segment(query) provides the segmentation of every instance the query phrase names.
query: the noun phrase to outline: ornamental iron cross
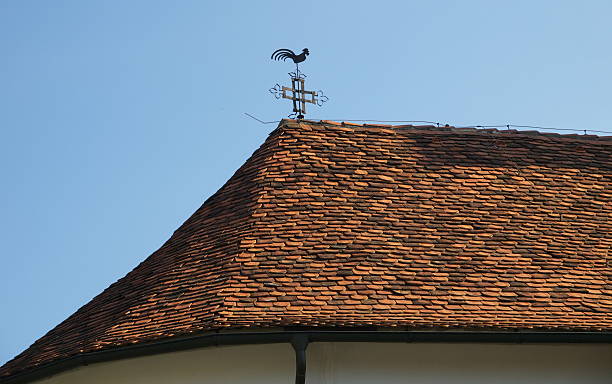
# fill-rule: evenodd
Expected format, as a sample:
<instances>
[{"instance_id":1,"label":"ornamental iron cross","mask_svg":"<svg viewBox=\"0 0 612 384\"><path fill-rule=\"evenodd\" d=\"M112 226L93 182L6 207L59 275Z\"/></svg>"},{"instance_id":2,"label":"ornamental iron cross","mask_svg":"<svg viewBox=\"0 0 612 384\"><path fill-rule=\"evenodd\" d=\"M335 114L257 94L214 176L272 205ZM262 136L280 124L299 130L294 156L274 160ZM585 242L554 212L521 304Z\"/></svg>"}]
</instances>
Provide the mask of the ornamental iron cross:
<instances>
[{"instance_id":1,"label":"ornamental iron cross","mask_svg":"<svg viewBox=\"0 0 612 384\"><path fill-rule=\"evenodd\" d=\"M322 91L309 91L305 90L305 81L306 75L300 72L298 64L304 61L309 53L308 49L304 49L300 55L296 55L291 51L287 49L279 49L272 54L272 59L277 60L285 60L290 57L296 65L296 71L289 73L292 83L291 87L282 86L277 84L269 90L277 99L282 98L292 100L293 108L293 112L288 116L292 118L303 119L306 112L306 103L314 104L321 106L324 102L328 101L328 97L324 95Z\"/></svg>"}]
</instances>

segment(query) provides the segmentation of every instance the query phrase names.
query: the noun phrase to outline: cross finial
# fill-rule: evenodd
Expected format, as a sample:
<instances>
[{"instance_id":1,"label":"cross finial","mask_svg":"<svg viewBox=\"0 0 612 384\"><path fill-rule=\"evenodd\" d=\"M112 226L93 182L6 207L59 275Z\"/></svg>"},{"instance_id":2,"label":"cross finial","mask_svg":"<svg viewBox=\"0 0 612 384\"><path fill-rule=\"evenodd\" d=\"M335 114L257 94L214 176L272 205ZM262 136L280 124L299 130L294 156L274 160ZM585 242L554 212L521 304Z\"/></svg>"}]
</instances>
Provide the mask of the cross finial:
<instances>
[{"instance_id":1,"label":"cross finial","mask_svg":"<svg viewBox=\"0 0 612 384\"><path fill-rule=\"evenodd\" d=\"M292 51L287 49L281 49L277 50L272 54L271 59L284 61L290 57L296 65L296 71L289 73L292 83L291 87L282 86L277 84L269 90L277 99L283 98L292 100L293 106L293 112L288 116L294 118L303 119L306 112L306 102L320 106L329 99L321 90L315 92L305 90L305 81L306 75L300 72L298 64L306 60L306 58L310 53L308 49L304 48L301 54L297 55Z\"/></svg>"}]
</instances>

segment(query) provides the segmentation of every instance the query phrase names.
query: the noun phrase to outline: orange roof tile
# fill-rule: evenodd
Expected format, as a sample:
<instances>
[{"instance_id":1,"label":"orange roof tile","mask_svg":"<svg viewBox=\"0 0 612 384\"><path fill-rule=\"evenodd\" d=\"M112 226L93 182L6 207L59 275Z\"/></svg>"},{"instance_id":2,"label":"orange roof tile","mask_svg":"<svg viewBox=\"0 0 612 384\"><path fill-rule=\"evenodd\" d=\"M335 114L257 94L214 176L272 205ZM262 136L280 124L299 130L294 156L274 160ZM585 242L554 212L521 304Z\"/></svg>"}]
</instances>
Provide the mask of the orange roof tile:
<instances>
[{"instance_id":1,"label":"orange roof tile","mask_svg":"<svg viewBox=\"0 0 612 384\"><path fill-rule=\"evenodd\" d=\"M217 193L208 199L158 251L0 369L0 378L78 354L217 329L292 326L358 327L372 325L390 327L500 330L518 329L582 331L612 331L612 291L609 253L612 243L612 139L594 136L546 134L527 132L407 126L348 125L339 123L283 120L254 154Z\"/></svg>"}]
</instances>

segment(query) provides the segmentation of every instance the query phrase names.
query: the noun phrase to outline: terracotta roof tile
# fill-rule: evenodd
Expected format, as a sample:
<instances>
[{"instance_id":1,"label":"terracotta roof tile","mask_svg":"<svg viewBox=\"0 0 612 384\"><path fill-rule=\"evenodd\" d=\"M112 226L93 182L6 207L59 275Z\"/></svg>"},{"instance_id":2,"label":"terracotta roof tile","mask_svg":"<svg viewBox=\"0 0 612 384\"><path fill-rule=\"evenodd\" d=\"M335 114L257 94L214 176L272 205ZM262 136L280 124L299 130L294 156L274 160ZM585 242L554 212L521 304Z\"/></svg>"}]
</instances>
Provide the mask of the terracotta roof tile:
<instances>
[{"instance_id":1,"label":"terracotta roof tile","mask_svg":"<svg viewBox=\"0 0 612 384\"><path fill-rule=\"evenodd\" d=\"M585 331L612 331L612 292L610 256L612 241L612 170L610 137L421 126L381 126L283 120L269 138L217 193L208 199L158 251L0 369L2 377L77 354L210 330L252 327L307 326L359 327L364 326L500 330L507 329Z\"/></svg>"}]
</instances>

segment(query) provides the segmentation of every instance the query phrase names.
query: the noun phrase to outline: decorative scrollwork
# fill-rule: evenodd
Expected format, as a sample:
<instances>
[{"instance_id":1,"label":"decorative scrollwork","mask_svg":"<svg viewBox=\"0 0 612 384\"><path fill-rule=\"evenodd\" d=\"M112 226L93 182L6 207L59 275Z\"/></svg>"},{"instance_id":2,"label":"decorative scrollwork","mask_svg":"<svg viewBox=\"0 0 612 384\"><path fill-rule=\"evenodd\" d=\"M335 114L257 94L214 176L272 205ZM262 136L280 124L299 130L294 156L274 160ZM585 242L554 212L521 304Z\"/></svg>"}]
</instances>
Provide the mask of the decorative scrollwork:
<instances>
[{"instance_id":1,"label":"decorative scrollwork","mask_svg":"<svg viewBox=\"0 0 612 384\"><path fill-rule=\"evenodd\" d=\"M307 76L297 69L295 70L297 71L288 73L292 79L305 79Z\"/></svg>"},{"instance_id":2,"label":"decorative scrollwork","mask_svg":"<svg viewBox=\"0 0 612 384\"><path fill-rule=\"evenodd\" d=\"M269 91L272 95L273 94L276 99L280 99L282 96L282 88L279 84L275 84L275 86L274 87L269 89Z\"/></svg>"},{"instance_id":3,"label":"decorative scrollwork","mask_svg":"<svg viewBox=\"0 0 612 384\"><path fill-rule=\"evenodd\" d=\"M316 102L317 106L322 106L323 104L324 103L328 101L329 99L328 97L324 95L322 90L318 90L316 94Z\"/></svg>"}]
</instances>

